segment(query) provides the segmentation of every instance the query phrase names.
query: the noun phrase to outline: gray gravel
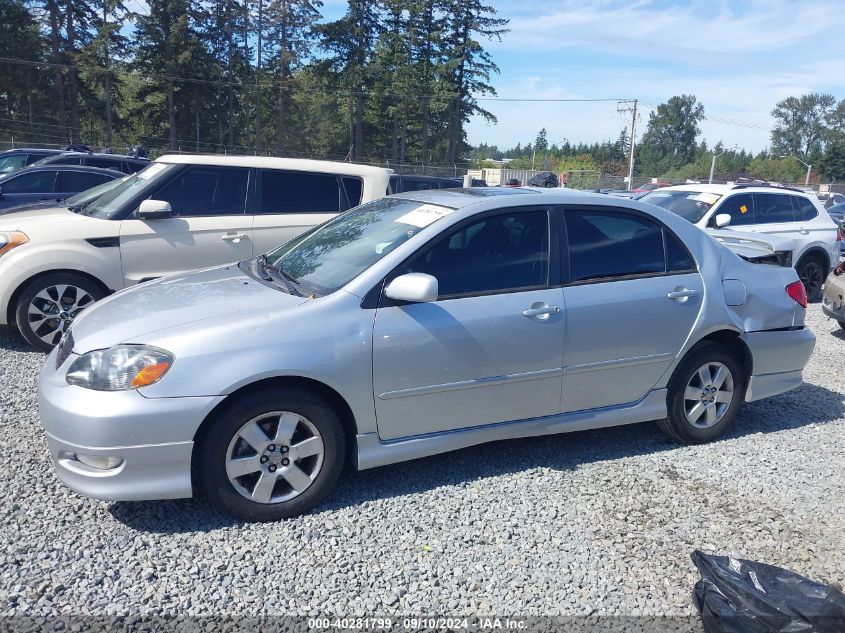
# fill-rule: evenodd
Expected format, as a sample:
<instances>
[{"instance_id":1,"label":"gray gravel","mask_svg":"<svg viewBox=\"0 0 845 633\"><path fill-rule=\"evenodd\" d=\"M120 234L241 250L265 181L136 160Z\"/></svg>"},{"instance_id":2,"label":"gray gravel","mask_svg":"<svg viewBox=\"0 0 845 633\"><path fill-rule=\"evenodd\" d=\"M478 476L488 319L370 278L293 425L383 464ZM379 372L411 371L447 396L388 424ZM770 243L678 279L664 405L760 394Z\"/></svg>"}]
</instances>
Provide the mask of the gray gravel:
<instances>
[{"instance_id":1,"label":"gray gravel","mask_svg":"<svg viewBox=\"0 0 845 633\"><path fill-rule=\"evenodd\" d=\"M276 524L241 525L217 515L201 500L136 503L102 503L78 496L61 486L52 471L36 411L35 384L43 355L29 351L9 330L0 331L0 471L4 488L0 501L0 602L3 615L224 613L359 614L693 614L690 591L697 577L688 554L695 548L780 564L825 583L845 582L845 335L813 305L807 317L819 343L805 374L806 385L790 393L744 407L734 430L725 440L707 446L679 447L664 440L652 424L495 444L348 476L330 502L308 516Z\"/></svg>"}]
</instances>

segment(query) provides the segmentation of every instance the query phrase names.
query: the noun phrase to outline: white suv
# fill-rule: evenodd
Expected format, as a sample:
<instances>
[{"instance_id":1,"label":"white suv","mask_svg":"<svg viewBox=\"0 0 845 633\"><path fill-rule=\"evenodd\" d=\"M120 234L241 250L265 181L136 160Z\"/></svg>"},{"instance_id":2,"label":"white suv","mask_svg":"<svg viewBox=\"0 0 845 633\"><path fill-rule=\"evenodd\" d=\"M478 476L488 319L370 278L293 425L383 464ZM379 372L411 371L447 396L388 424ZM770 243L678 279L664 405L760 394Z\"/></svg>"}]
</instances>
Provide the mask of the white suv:
<instances>
[{"instance_id":1,"label":"white suv","mask_svg":"<svg viewBox=\"0 0 845 633\"><path fill-rule=\"evenodd\" d=\"M62 206L9 212L0 216L0 324L13 324L32 345L45 351L54 346L79 310L114 291L146 280L255 257L352 207L385 195L392 170L351 164L269 157L166 155L82 208Z\"/></svg>"},{"instance_id":2,"label":"white suv","mask_svg":"<svg viewBox=\"0 0 845 633\"><path fill-rule=\"evenodd\" d=\"M770 185L752 184L718 185L714 184L697 184L665 187L643 196L640 201L657 205L673 212L702 228L735 228L739 231L773 234L791 238L795 246L793 253L793 264L806 290L809 300L819 299L825 278L830 270L839 261L839 245L837 238L837 226L816 197L797 189Z\"/></svg>"}]
</instances>

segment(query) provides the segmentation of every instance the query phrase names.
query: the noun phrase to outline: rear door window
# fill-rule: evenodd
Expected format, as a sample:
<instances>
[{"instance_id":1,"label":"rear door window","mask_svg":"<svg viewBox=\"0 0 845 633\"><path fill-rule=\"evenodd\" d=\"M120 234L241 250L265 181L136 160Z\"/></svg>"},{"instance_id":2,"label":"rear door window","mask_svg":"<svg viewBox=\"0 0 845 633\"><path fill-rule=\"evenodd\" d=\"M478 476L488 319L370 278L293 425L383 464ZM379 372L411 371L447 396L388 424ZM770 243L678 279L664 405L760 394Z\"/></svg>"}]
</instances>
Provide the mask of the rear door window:
<instances>
[{"instance_id":1,"label":"rear door window","mask_svg":"<svg viewBox=\"0 0 845 633\"><path fill-rule=\"evenodd\" d=\"M52 193L54 190L54 185L56 178L57 171L39 171L35 172L22 174L0 183L0 187L3 193Z\"/></svg>"},{"instance_id":2,"label":"rear door window","mask_svg":"<svg viewBox=\"0 0 845 633\"><path fill-rule=\"evenodd\" d=\"M773 223L794 222L794 217L793 208L791 200L792 196L773 193L753 193L754 201L754 210L756 223Z\"/></svg>"},{"instance_id":3,"label":"rear door window","mask_svg":"<svg viewBox=\"0 0 845 633\"><path fill-rule=\"evenodd\" d=\"M88 165L101 168L114 169L120 169L122 161L120 159L116 159L101 157L91 157L86 161Z\"/></svg>"},{"instance_id":4,"label":"rear door window","mask_svg":"<svg viewBox=\"0 0 845 633\"><path fill-rule=\"evenodd\" d=\"M59 173L56 191L63 192L82 192L111 180L113 179L107 175L93 173L64 171Z\"/></svg>"},{"instance_id":5,"label":"rear door window","mask_svg":"<svg viewBox=\"0 0 845 633\"><path fill-rule=\"evenodd\" d=\"M754 202L752 194L745 193L728 196L716 210L716 214L728 213L731 217L730 226L752 225L756 223L755 215Z\"/></svg>"},{"instance_id":6,"label":"rear door window","mask_svg":"<svg viewBox=\"0 0 845 633\"><path fill-rule=\"evenodd\" d=\"M577 282L662 273L666 272L666 263L662 227L656 223L640 216L623 212L568 209L565 213L569 257L570 281Z\"/></svg>"},{"instance_id":7,"label":"rear door window","mask_svg":"<svg viewBox=\"0 0 845 633\"><path fill-rule=\"evenodd\" d=\"M260 203L257 212L265 214L310 213L336 213L346 208L346 194L341 189L338 176L331 174L322 174L305 172L270 170L266 169L261 171Z\"/></svg>"},{"instance_id":8,"label":"rear door window","mask_svg":"<svg viewBox=\"0 0 845 633\"><path fill-rule=\"evenodd\" d=\"M153 194L149 198L169 202L174 216L220 216L244 214L245 209L249 170L245 168L206 166L192 166L182 172Z\"/></svg>"}]
</instances>

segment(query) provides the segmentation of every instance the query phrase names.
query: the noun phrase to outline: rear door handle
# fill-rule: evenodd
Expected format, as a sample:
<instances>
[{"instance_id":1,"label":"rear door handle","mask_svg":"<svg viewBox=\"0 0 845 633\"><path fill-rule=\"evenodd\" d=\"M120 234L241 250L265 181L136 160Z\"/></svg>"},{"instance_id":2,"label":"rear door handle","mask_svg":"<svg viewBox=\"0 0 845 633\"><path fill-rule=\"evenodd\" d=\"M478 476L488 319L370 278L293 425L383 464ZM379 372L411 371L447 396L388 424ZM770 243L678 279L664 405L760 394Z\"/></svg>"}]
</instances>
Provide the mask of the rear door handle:
<instances>
[{"instance_id":1,"label":"rear door handle","mask_svg":"<svg viewBox=\"0 0 845 633\"><path fill-rule=\"evenodd\" d=\"M668 293L667 296L669 299L680 302L684 302L688 299L697 295L698 291L691 289L684 288L680 288L675 290Z\"/></svg>"},{"instance_id":2,"label":"rear door handle","mask_svg":"<svg viewBox=\"0 0 845 633\"><path fill-rule=\"evenodd\" d=\"M560 307L555 305L546 305L544 306L534 307L527 309L522 312L523 316L528 317L533 317L544 316L560 313Z\"/></svg>"},{"instance_id":3,"label":"rear door handle","mask_svg":"<svg viewBox=\"0 0 845 633\"><path fill-rule=\"evenodd\" d=\"M236 242L242 239L247 239L247 234L237 233L239 234L225 234L220 238L225 241L231 241Z\"/></svg>"}]
</instances>

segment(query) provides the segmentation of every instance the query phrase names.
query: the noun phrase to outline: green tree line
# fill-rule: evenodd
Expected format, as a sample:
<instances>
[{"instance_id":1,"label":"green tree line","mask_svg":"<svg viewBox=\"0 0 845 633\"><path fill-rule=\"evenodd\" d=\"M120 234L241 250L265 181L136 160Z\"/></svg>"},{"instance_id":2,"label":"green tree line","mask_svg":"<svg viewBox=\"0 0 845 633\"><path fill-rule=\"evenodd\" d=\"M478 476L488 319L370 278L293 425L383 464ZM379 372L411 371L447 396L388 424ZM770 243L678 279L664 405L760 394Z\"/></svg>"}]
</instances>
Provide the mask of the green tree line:
<instances>
[{"instance_id":1,"label":"green tree line","mask_svg":"<svg viewBox=\"0 0 845 633\"><path fill-rule=\"evenodd\" d=\"M775 124L771 131L770 146L757 154L735 147L726 148L722 140L711 147L700 137L700 123L705 117L704 106L692 95L674 96L650 112L645 131L635 147L635 177L662 177L674 180L707 180L716 155L714 180L729 180L746 177L785 182L803 182L806 176L806 164L812 165L813 182L833 182L845 180L845 99L838 101L831 95L814 93L780 100L771 112ZM507 166L519 169L549 169L553 171L588 170L621 177L628 174L630 130L622 130L616 140L590 144L565 142L549 145L546 139L546 129L541 129L534 141L505 150L485 144L473 148L470 155L476 167L483 165L485 160L511 159Z\"/></svg>"},{"instance_id":2,"label":"green tree line","mask_svg":"<svg viewBox=\"0 0 845 633\"><path fill-rule=\"evenodd\" d=\"M133 0L0 0L0 141L50 144L84 143L112 147L142 144L155 149L212 152L269 152L293 156L426 164L453 163L467 155L465 124L473 115L496 121L476 97L495 94L490 77L499 71L484 44L507 33L507 21L496 17L496 10L481 0L348 0L344 16L330 22L323 17L320 0L148 0L145 7Z\"/></svg>"}]
</instances>

